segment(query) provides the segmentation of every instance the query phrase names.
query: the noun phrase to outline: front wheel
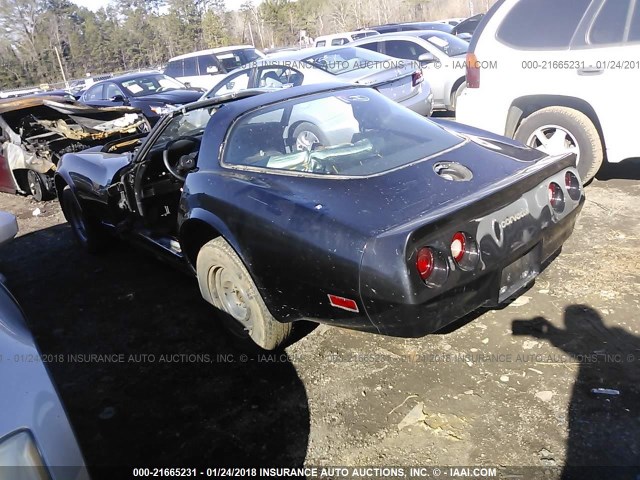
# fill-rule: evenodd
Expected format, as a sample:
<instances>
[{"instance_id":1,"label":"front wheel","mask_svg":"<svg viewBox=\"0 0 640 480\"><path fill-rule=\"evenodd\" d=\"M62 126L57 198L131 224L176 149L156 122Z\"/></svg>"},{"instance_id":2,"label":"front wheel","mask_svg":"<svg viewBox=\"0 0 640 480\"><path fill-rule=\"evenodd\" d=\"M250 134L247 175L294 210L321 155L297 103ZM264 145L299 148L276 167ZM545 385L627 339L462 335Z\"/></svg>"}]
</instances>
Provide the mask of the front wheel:
<instances>
[{"instance_id":1,"label":"front wheel","mask_svg":"<svg viewBox=\"0 0 640 480\"><path fill-rule=\"evenodd\" d=\"M592 180L603 163L603 146L596 128L589 118L581 112L567 107L548 107L540 110L532 114L522 122L515 135L515 139L530 146L550 155L573 153L577 155L577 169L584 184Z\"/></svg>"},{"instance_id":2,"label":"front wheel","mask_svg":"<svg viewBox=\"0 0 640 480\"><path fill-rule=\"evenodd\" d=\"M65 186L62 193L62 207L65 217L71 226L74 236L78 244L85 250L90 253L96 253L104 249L106 242L105 234L99 224L87 217L82 210L78 201L75 195L69 186Z\"/></svg>"},{"instance_id":3,"label":"front wheel","mask_svg":"<svg viewBox=\"0 0 640 480\"><path fill-rule=\"evenodd\" d=\"M249 338L263 350L272 350L281 345L291 334L291 324L277 322L269 312L257 288L245 266L233 249L221 236L210 241L202 247L198 255L196 265L198 281L203 298L220 310L228 317L227 327L239 338Z\"/></svg>"}]
</instances>

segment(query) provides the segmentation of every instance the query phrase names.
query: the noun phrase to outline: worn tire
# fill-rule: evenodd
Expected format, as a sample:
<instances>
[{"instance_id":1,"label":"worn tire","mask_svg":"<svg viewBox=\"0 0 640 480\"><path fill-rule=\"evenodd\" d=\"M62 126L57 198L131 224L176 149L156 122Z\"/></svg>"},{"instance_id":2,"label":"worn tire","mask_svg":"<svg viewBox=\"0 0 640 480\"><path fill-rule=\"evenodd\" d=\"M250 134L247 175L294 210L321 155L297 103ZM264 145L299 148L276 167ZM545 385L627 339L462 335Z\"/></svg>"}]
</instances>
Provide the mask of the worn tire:
<instances>
[{"instance_id":1,"label":"worn tire","mask_svg":"<svg viewBox=\"0 0 640 480\"><path fill-rule=\"evenodd\" d=\"M295 128L291 137L294 148L297 148L297 142L299 137L306 132L313 134L317 138L319 143L323 146L328 146L329 144L328 140L325 136L323 132L315 125L309 122L302 122Z\"/></svg>"},{"instance_id":2,"label":"worn tire","mask_svg":"<svg viewBox=\"0 0 640 480\"><path fill-rule=\"evenodd\" d=\"M27 172L27 181L30 193L34 199L39 202L45 201L54 198L54 194L50 190L48 187L48 183L43 174L30 169Z\"/></svg>"},{"instance_id":3,"label":"worn tire","mask_svg":"<svg viewBox=\"0 0 640 480\"><path fill-rule=\"evenodd\" d=\"M233 320L229 326L233 333L240 337L249 338L257 345L264 350L272 350L282 345L291 334L291 323L281 323L275 320L268 310L257 288L245 266L233 249L222 237L218 237L205 244L198 253L196 265L198 281L203 298Z\"/></svg>"},{"instance_id":4,"label":"worn tire","mask_svg":"<svg viewBox=\"0 0 640 480\"><path fill-rule=\"evenodd\" d=\"M79 245L85 250L90 253L97 253L105 249L107 242L107 234L99 224L86 216L81 207L75 195L69 186L65 186L61 196L61 203L63 212L65 217L71 226L74 237Z\"/></svg>"},{"instance_id":5,"label":"worn tire","mask_svg":"<svg viewBox=\"0 0 640 480\"><path fill-rule=\"evenodd\" d=\"M585 185L593 179L603 163L604 156L602 142L595 126L587 116L578 110L565 107L549 107L537 111L526 118L519 127L515 135L515 139L526 144L536 130L542 127L556 125L566 130L575 138L580 151L578 160L577 169Z\"/></svg>"}]
</instances>

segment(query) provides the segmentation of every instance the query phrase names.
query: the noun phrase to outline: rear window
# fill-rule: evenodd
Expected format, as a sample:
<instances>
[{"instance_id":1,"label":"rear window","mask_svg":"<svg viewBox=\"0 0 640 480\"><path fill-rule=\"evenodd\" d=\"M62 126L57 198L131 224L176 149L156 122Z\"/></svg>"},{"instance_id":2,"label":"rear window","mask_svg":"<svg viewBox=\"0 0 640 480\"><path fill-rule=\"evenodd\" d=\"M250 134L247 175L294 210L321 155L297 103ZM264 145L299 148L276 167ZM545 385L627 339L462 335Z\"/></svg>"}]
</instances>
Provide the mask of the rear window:
<instances>
[{"instance_id":1,"label":"rear window","mask_svg":"<svg viewBox=\"0 0 640 480\"><path fill-rule=\"evenodd\" d=\"M223 156L223 164L283 173L313 174L323 176L369 176L407 165L462 143L462 139L446 131L432 122L369 89L351 89L338 92L329 92L293 99L254 110L240 118L229 133Z\"/></svg>"},{"instance_id":2,"label":"rear window","mask_svg":"<svg viewBox=\"0 0 640 480\"><path fill-rule=\"evenodd\" d=\"M635 9L633 13L631 24L631 28L629 33L628 42L640 42L640 2L636 2Z\"/></svg>"},{"instance_id":3,"label":"rear window","mask_svg":"<svg viewBox=\"0 0 640 480\"><path fill-rule=\"evenodd\" d=\"M350 41L346 38L336 38L331 41L331 46L339 46L347 43Z\"/></svg>"},{"instance_id":4,"label":"rear window","mask_svg":"<svg viewBox=\"0 0 640 480\"><path fill-rule=\"evenodd\" d=\"M607 0L597 15L589 33L589 40L591 44L614 44L622 42L630 6L630 0Z\"/></svg>"},{"instance_id":5,"label":"rear window","mask_svg":"<svg viewBox=\"0 0 640 480\"><path fill-rule=\"evenodd\" d=\"M455 56L465 54L469 47L469 43L455 36L442 32L430 32L429 34L423 35L420 37L435 47L448 56Z\"/></svg>"},{"instance_id":6,"label":"rear window","mask_svg":"<svg viewBox=\"0 0 640 480\"><path fill-rule=\"evenodd\" d=\"M174 77L179 77L183 76L183 65L182 60L176 60L169 62L163 74Z\"/></svg>"},{"instance_id":7,"label":"rear window","mask_svg":"<svg viewBox=\"0 0 640 480\"><path fill-rule=\"evenodd\" d=\"M506 16L498 30L497 35L501 41L517 48L528 49L565 49L569 47L573 36L589 5L592 0L573 0L569 1L547 0L520 0Z\"/></svg>"},{"instance_id":8,"label":"rear window","mask_svg":"<svg viewBox=\"0 0 640 480\"><path fill-rule=\"evenodd\" d=\"M388 68L392 59L387 56L361 48L349 47L345 47L339 49L328 51L303 60L325 71L335 75L343 75L362 68Z\"/></svg>"}]
</instances>

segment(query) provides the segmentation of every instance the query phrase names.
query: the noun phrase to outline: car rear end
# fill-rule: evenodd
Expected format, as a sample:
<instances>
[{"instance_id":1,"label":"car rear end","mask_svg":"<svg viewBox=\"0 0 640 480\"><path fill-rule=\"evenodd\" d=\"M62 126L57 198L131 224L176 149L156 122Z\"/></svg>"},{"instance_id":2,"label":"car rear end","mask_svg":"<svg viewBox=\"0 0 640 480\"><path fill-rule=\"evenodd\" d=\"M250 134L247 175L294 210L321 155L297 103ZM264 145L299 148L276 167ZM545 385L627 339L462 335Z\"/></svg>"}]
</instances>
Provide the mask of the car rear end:
<instances>
[{"instance_id":1,"label":"car rear end","mask_svg":"<svg viewBox=\"0 0 640 480\"><path fill-rule=\"evenodd\" d=\"M360 279L362 304L371 322L380 333L398 336L420 336L434 332L480 307L495 307L515 296L534 280L572 232L584 199L580 178L575 166L575 156L546 157L533 161L524 161L508 175L503 175L505 168L500 166L498 157L506 154L513 157L503 163L513 169L518 147L504 147L499 143L477 138L465 146L423 166L432 169L429 179L422 183L422 189L430 192L439 208L414 217L411 212L419 208L419 201L407 208L406 220L379 234L367 244L362 260ZM484 164L490 172L481 173L476 166ZM522 149L525 155L539 155L535 151ZM497 153L480 145L487 145L503 152ZM425 178L425 172L416 172L415 177Z\"/></svg>"},{"instance_id":2,"label":"car rear end","mask_svg":"<svg viewBox=\"0 0 640 480\"><path fill-rule=\"evenodd\" d=\"M366 74L362 76L362 70L358 70L340 78L346 77L358 84L372 87L390 99L424 116L430 116L433 109L433 95L429 83L425 82L422 70L416 63L406 60L393 59L389 56L388 60L373 65Z\"/></svg>"}]
</instances>

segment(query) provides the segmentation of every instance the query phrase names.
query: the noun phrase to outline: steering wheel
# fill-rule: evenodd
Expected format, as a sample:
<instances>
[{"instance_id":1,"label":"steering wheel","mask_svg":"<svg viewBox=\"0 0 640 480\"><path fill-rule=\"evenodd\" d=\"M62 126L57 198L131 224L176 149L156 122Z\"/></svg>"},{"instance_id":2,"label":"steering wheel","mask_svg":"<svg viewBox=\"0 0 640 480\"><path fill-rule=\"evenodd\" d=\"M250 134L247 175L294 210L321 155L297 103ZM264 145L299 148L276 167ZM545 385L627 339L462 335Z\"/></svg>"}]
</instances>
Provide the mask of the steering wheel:
<instances>
[{"instance_id":1,"label":"steering wheel","mask_svg":"<svg viewBox=\"0 0 640 480\"><path fill-rule=\"evenodd\" d=\"M163 151L163 162L166 169L172 176L181 181L185 181L185 176L180 173L180 160L186 155L198 152L200 144L200 139L192 136L184 136L168 142ZM171 150L183 151L187 152L178 158L176 165L172 165L170 161L169 154Z\"/></svg>"}]
</instances>

